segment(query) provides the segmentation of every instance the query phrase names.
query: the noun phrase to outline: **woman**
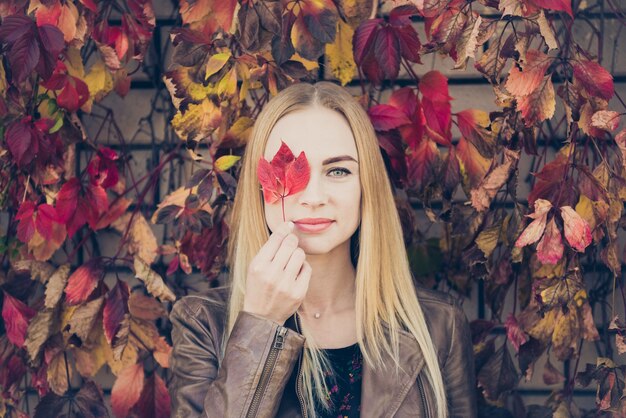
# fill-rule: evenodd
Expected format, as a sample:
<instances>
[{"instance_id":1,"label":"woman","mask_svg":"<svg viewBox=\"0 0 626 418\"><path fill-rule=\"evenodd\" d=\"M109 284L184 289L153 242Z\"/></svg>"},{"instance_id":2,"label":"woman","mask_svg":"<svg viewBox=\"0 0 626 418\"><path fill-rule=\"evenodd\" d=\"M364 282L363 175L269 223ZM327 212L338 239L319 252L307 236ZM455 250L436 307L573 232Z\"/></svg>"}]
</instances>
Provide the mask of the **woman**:
<instances>
[{"instance_id":1,"label":"woman","mask_svg":"<svg viewBox=\"0 0 626 418\"><path fill-rule=\"evenodd\" d=\"M345 89L326 81L312 85L303 83L288 87L266 104L256 122L244 155L233 211L229 249L231 280L229 287L211 290L209 296L186 296L175 304L170 317L173 324L172 381L171 388L174 417L356 417L476 417L472 344L466 316L448 295L414 286L403 241L401 226L373 127L365 111ZM303 190L271 203L266 203L256 174L260 158L272 160L284 142L297 156L303 151L310 165L310 179Z\"/></svg>"}]
</instances>

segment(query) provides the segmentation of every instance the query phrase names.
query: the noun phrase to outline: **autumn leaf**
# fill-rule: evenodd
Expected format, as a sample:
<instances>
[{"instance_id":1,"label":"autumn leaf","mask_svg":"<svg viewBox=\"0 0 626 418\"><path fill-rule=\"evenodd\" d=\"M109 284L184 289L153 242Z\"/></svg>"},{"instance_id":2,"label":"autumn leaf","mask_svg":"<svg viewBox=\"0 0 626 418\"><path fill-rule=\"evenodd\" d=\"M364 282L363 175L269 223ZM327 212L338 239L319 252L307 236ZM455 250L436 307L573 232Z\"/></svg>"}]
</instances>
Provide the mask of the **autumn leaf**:
<instances>
[{"instance_id":1,"label":"autumn leaf","mask_svg":"<svg viewBox=\"0 0 626 418\"><path fill-rule=\"evenodd\" d=\"M486 396L490 399L494 400L499 398L500 394L514 388L518 381L518 375L506 345L504 343L487 361L477 374L477 379L480 386L484 388Z\"/></svg>"},{"instance_id":2,"label":"autumn leaf","mask_svg":"<svg viewBox=\"0 0 626 418\"><path fill-rule=\"evenodd\" d=\"M531 94L538 89L544 79L547 70L551 65L553 58L537 50L527 50L525 58L521 63L522 69L521 71L515 66L511 68L505 87L511 93L516 96L526 96Z\"/></svg>"},{"instance_id":3,"label":"autumn leaf","mask_svg":"<svg viewBox=\"0 0 626 418\"><path fill-rule=\"evenodd\" d=\"M44 345L50 337L59 331L59 309L55 308L48 308L41 311L38 311L29 324L24 345L24 347L28 353L30 360L35 364Z\"/></svg>"},{"instance_id":4,"label":"autumn leaf","mask_svg":"<svg viewBox=\"0 0 626 418\"><path fill-rule=\"evenodd\" d=\"M170 396L164 381L157 373L153 373L148 377L146 378L141 395L134 409L132 410L136 411L138 416L142 416L158 418L170 418Z\"/></svg>"},{"instance_id":5,"label":"autumn leaf","mask_svg":"<svg viewBox=\"0 0 626 418\"><path fill-rule=\"evenodd\" d=\"M511 312L504 323L505 327L507 331L507 338L515 348L516 352L519 352L519 347L527 341L528 341L528 335L520 328L516 318Z\"/></svg>"},{"instance_id":6,"label":"autumn leaf","mask_svg":"<svg viewBox=\"0 0 626 418\"><path fill-rule=\"evenodd\" d=\"M111 390L111 404L114 414L118 417L127 417L129 411L138 401L143 390L145 381L143 363L138 363L124 369L119 374Z\"/></svg>"},{"instance_id":7,"label":"autumn leaf","mask_svg":"<svg viewBox=\"0 0 626 418\"><path fill-rule=\"evenodd\" d=\"M534 206L535 212L525 216L534 219L524 230L515 243L515 247L522 247L533 243L539 240L544 232L546 225L548 213L552 207L552 205L549 201L542 199L536 199Z\"/></svg>"},{"instance_id":8,"label":"autumn leaf","mask_svg":"<svg viewBox=\"0 0 626 418\"><path fill-rule=\"evenodd\" d=\"M144 282L149 293L162 300L174 301L176 298L174 294L167 286L160 275L153 270L140 257L134 257L134 264L135 276Z\"/></svg>"},{"instance_id":9,"label":"autumn leaf","mask_svg":"<svg viewBox=\"0 0 626 418\"><path fill-rule=\"evenodd\" d=\"M65 288L66 300L69 305L75 305L86 301L93 291L96 288L105 273L99 258L95 258L88 261L76 269L69 278L66 288Z\"/></svg>"},{"instance_id":10,"label":"autumn leaf","mask_svg":"<svg viewBox=\"0 0 626 418\"><path fill-rule=\"evenodd\" d=\"M514 166L513 165L519 158L519 152L515 152L507 149L505 149L505 162L491 170L480 183L477 188L471 190L471 199L472 205L477 211L481 212L489 209L492 200L503 185L505 184L509 177Z\"/></svg>"},{"instance_id":11,"label":"autumn leaf","mask_svg":"<svg viewBox=\"0 0 626 418\"><path fill-rule=\"evenodd\" d=\"M607 131L611 131L615 130L619 126L620 118L620 114L614 111L606 110L601 110L594 113L591 119L591 126Z\"/></svg>"},{"instance_id":12,"label":"autumn leaf","mask_svg":"<svg viewBox=\"0 0 626 418\"><path fill-rule=\"evenodd\" d=\"M578 60L573 63L574 76L575 78L589 95L602 98L606 100L610 100L614 94L614 85L612 75L598 63L594 61L582 60Z\"/></svg>"},{"instance_id":13,"label":"autumn leaf","mask_svg":"<svg viewBox=\"0 0 626 418\"><path fill-rule=\"evenodd\" d=\"M572 19L573 17L572 4L572 0L529 0L529 3L533 4L537 7L557 11L561 11L566 12Z\"/></svg>"},{"instance_id":14,"label":"autumn leaf","mask_svg":"<svg viewBox=\"0 0 626 418\"><path fill-rule=\"evenodd\" d=\"M556 224L554 217L553 216L547 225L543 236L537 246L537 257L542 264L556 264L562 259L564 248L562 242L561 234Z\"/></svg>"},{"instance_id":15,"label":"autumn leaf","mask_svg":"<svg viewBox=\"0 0 626 418\"><path fill-rule=\"evenodd\" d=\"M417 149L413 150L406 155L407 173L407 181L409 187L420 192L435 179L435 176L439 168L440 160L440 153L434 141L424 137Z\"/></svg>"},{"instance_id":16,"label":"autumn leaf","mask_svg":"<svg viewBox=\"0 0 626 418\"><path fill-rule=\"evenodd\" d=\"M483 179L491 164L491 160L483 157L474 145L463 137L462 136L456 146L456 152L460 165L460 171L465 185L470 186L467 188L472 188L477 187ZM469 189L466 193L470 194Z\"/></svg>"},{"instance_id":17,"label":"autumn leaf","mask_svg":"<svg viewBox=\"0 0 626 418\"><path fill-rule=\"evenodd\" d=\"M6 334L10 342L19 347L23 347L27 331L30 320L34 317L37 312L19 300L11 296L5 291L3 291L3 295L2 316L6 330Z\"/></svg>"},{"instance_id":18,"label":"autumn leaf","mask_svg":"<svg viewBox=\"0 0 626 418\"><path fill-rule=\"evenodd\" d=\"M543 80L539 87L530 94L526 96L519 97L517 101L517 107L521 114L527 126L531 126L536 123L552 118L554 114L556 106L555 95L553 84L549 75L543 78Z\"/></svg>"},{"instance_id":19,"label":"autumn leaf","mask_svg":"<svg viewBox=\"0 0 626 418\"><path fill-rule=\"evenodd\" d=\"M103 313L103 321L104 333L109 344L111 344L118 333L125 316L128 314L128 302L130 291L128 285L124 282L118 279L115 285L108 294L106 300Z\"/></svg>"},{"instance_id":20,"label":"autumn leaf","mask_svg":"<svg viewBox=\"0 0 626 418\"><path fill-rule=\"evenodd\" d=\"M295 157L288 145L281 140L281 146L270 162L261 157L258 163L257 172L257 176L262 187L265 201L268 204L272 204L281 199L283 206L283 219L285 219L284 206L284 198L299 192L305 188L308 183L310 176L310 168L305 153L301 152L298 157Z\"/></svg>"},{"instance_id":21,"label":"autumn leaf","mask_svg":"<svg viewBox=\"0 0 626 418\"><path fill-rule=\"evenodd\" d=\"M221 171L225 171L231 168L236 162L240 160L241 156L229 155L225 155L220 157L215 161L214 166L217 170Z\"/></svg>"},{"instance_id":22,"label":"autumn leaf","mask_svg":"<svg viewBox=\"0 0 626 418\"><path fill-rule=\"evenodd\" d=\"M107 147L100 147L97 152L97 154L93 156L87 167L87 171L90 176L90 180L91 184L101 187L105 189L111 188L117 184L119 180L118 168L115 161L118 160L118 156L115 151Z\"/></svg>"},{"instance_id":23,"label":"autumn leaf","mask_svg":"<svg viewBox=\"0 0 626 418\"><path fill-rule=\"evenodd\" d=\"M491 124L489 114L484 111L476 109L466 109L456 114L458 126L462 136L474 145L485 158L492 158L494 153L495 147L494 133L489 129Z\"/></svg>"},{"instance_id":24,"label":"autumn leaf","mask_svg":"<svg viewBox=\"0 0 626 418\"><path fill-rule=\"evenodd\" d=\"M580 252L584 252L586 248L591 242L591 231L588 223L570 206L564 206L559 209L563 220L565 237L571 247Z\"/></svg>"},{"instance_id":25,"label":"autumn leaf","mask_svg":"<svg viewBox=\"0 0 626 418\"><path fill-rule=\"evenodd\" d=\"M451 98L448 92L448 81L446 77L438 71L429 71L421 77L419 84L419 89L422 94L422 100L421 102L426 123L425 126L425 133L434 141L443 146L451 146Z\"/></svg>"},{"instance_id":26,"label":"autumn leaf","mask_svg":"<svg viewBox=\"0 0 626 418\"><path fill-rule=\"evenodd\" d=\"M127 243L128 253L137 256L147 263L151 263L156 259L158 245L154 233L145 218L141 213L134 213L126 212L110 225L124 235L128 232Z\"/></svg>"},{"instance_id":27,"label":"autumn leaf","mask_svg":"<svg viewBox=\"0 0 626 418\"><path fill-rule=\"evenodd\" d=\"M71 268L69 264L63 264L51 275L47 283L45 293L45 304L46 308L53 308L57 305L63 294L64 289L69 277Z\"/></svg>"},{"instance_id":28,"label":"autumn leaf","mask_svg":"<svg viewBox=\"0 0 626 418\"><path fill-rule=\"evenodd\" d=\"M340 81L343 86L352 80L356 74L356 65L354 61L352 49L352 39L354 35L354 29L342 20L338 20L335 40L325 46L325 54L328 60L332 75Z\"/></svg>"},{"instance_id":29,"label":"autumn leaf","mask_svg":"<svg viewBox=\"0 0 626 418\"><path fill-rule=\"evenodd\" d=\"M171 123L177 134L182 140L199 142L210 135L219 125L222 119L222 113L219 107L215 106L210 99L205 98L198 104L190 104L185 112L179 110L173 118Z\"/></svg>"}]
</instances>

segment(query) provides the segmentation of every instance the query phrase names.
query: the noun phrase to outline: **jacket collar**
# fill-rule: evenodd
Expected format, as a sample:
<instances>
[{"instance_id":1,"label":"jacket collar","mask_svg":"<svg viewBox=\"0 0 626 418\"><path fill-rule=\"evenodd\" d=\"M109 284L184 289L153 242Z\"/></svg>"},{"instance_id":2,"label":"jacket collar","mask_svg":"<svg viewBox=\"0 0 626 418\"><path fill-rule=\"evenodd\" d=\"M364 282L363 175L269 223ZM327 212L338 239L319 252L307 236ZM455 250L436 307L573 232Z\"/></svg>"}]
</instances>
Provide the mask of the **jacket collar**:
<instances>
[{"instance_id":1,"label":"jacket collar","mask_svg":"<svg viewBox=\"0 0 626 418\"><path fill-rule=\"evenodd\" d=\"M425 365L423 353L412 334L404 330L398 330L399 344L399 366L397 373L391 356L385 352L381 353L384 364L389 366L385 369L374 369L365 361L363 362L362 371L361 406L361 418L388 417L394 416L411 388L415 384L418 375ZM297 331L298 327L294 315L286 321L285 326ZM389 338L390 330L387 324L383 322L383 329L386 337Z\"/></svg>"}]
</instances>

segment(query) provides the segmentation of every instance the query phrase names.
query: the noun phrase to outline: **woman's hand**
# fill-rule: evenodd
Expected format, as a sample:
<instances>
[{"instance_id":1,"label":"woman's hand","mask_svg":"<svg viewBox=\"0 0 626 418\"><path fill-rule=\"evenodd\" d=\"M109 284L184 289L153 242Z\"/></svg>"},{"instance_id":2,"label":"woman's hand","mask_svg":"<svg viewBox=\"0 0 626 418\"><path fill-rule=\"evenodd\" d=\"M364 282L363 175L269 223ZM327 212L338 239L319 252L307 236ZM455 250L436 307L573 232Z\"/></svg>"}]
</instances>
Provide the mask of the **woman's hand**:
<instances>
[{"instance_id":1,"label":"woman's hand","mask_svg":"<svg viewBox=\"0 0 626 418\"><path fill-rule=\"evenodd\" d=\"M298 237L292 233L294 226L291 221L280 226L269 238L251 262L247 272L246 289L243 310L272 320L282 325L300 306L307 292L312 269L306 261L304 251L298 247Z\"/></svg>"}]
</instances>

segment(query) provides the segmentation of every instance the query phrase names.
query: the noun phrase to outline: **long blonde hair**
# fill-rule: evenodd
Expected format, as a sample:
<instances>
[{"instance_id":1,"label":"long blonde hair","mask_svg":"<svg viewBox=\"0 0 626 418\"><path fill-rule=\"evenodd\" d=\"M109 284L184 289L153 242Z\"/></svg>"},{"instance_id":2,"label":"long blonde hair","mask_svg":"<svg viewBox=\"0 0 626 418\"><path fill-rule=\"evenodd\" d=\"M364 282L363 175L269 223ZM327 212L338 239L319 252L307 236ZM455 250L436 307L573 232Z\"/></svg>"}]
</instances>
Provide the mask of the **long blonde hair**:
<instances>
[{"instance_id":1,"label":"long blonde hair","mask_svg":"<svg viewBox=\"0 0 626 418\"><path fill-rule=\"evenodd\" d=\"M262 194L256 172L259 159L263 154L270 133L277 121L289 112L311 106L322 106L338 112L344 116L351 127L355 139L360 168L361 194L361 223L354 237L359 247L352 247L357 253L353 259L356 269L356 326L358 343L368 366L376 370L386 369L388 365L382 364L382 353L386 353L394 359L395 367L399 367L399 349L398 330L405 329L414 336L424 355L426 375L436 397L436 405L439 417L447 416L446 395L435 349L416 295L404 243L401 225L375 132L366 112L347 90L333 83L321 81L314 84L298 83L283 90L265 105L257 118L244 154L231 220L231 233L228 250L231 284L225 340L230 335L236 319L243 306L248 265L270 236L265 220ZM316 345L313 337L302 323L301 333L307 338L302 363L302 382L308 415L315 417L315 404L325 406L327 395L322 366L328 364L326 357ZM383 322L388 325L390 339L385 334Z\"/></svg>"}]
</instances>

